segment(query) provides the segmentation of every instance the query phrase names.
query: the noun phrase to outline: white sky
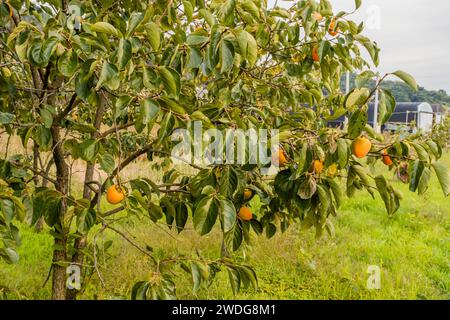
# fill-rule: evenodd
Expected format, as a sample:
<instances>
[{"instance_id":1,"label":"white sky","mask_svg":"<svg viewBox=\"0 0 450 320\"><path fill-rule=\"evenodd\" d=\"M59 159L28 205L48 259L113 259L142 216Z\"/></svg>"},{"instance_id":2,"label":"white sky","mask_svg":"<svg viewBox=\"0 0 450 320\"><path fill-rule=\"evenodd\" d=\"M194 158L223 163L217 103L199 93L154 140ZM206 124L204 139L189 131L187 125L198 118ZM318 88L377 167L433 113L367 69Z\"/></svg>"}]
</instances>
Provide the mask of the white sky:
<instances>
[{"instance_id":1,"label":"white sky","mask_svg":"<svg viewBox=\"0 0 450 320\"><path fill-rule=\"evenodd\" d=\"M450 0L362 0L362 6L353 17L356 22L364 21L366 26L363 34L376 41L381 49L379 71L383 73L395 71L400 69L412 74L420 85L430 90L444 89L450 94ZM354 8L354 0L330 0L336 13L342 10L351 12ZM279 1L278 4L285 7L293 5L294 1ZM268 0L269 6L273 6L275 0ZM377 15L379 24L376 28Z\"/></svg>"}]
</instances>

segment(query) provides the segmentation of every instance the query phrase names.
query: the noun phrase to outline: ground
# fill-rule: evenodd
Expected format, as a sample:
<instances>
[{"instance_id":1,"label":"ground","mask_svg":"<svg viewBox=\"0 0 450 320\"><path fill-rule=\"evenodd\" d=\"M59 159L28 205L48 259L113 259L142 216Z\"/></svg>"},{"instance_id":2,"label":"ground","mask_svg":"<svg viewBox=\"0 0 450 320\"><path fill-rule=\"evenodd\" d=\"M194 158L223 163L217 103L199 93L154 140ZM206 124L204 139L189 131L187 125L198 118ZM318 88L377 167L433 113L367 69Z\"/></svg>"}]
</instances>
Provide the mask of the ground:
<instances>
[{"instance_id":1,"label":"ground","mask_svg":"<svg viewBox=\"0 0 450 320\"><path fill-rule=\"evenodd\" d=\"M255 267L259 280L258 290L246 289L234 297L225 272L219 273L217 281L193 294L191 276L181 270L178 274L178 285L177 292L180 299L386 299L450 299L450 237L450 199L444 198L435 176L430 188L424 196L409 193L407 186L397 182L393 182L404 194L401 209L389 219L379 196L375 200L362 191L354 199L346 199L334 221L336 233L332 239L327 235L316 241L313 231L301 231L295 225L284 234L278 234L272 239L253 235L251 245L247 245L237 253L238 259ZM45 232L38 234L28 227L21 225L22 245L19 250L21 258L17 265L10 265L0 262L0 292L2 286L10 289L6 297L25 299L50 299L50 281L45 284L51 262L52 238ZM98 239L99 244L109 240L114 240L109 256L101 261L101 271L105 284L103 288L95 273L80 299L125 299L130 297L130 291L134 282L147 279L150 274L149 263L145 257L116 234L108 232ZM220 254L217 230L202 239L190 228L179 235L174 231L169 231L166 226L153 224L149 219L140 220L134 218L119 224L119 228L134 235L134 240L143 246L149 245L158 256L181 253L195 254L197 250L207 257L214 258ZM367 269L371 264L381 267L381 290L369 290L366 285L368 277ZM450 152L446 152L444 160L450 167ZM386 169L378 165L377 171ZM387 174L395 180L392 173Z\"/></svg>"}]
</instances>

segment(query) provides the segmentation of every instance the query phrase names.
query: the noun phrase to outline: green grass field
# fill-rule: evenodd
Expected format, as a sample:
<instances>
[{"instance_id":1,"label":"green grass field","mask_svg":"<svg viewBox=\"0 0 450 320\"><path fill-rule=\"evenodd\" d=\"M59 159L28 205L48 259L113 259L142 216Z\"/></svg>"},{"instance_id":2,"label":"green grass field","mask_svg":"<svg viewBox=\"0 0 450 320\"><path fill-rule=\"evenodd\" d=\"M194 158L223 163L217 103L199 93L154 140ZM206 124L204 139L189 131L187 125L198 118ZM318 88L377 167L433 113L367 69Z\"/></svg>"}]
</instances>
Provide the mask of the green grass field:
<instances>
[{"instance_id":1,"label":"green grass field","mask_svg":"<svg viewBox=\"0 0 450 320\"><path fill-rule=\"evenodd\" d=\"M313 231L302 232L294 225L284 234L277 234L272 240L253 234L252 243L236 253L237 259L254 266L259 278L259 290L247 289L233 297L226 273L220 273L211 286L200 290L194 296L190 275L179 270L177 292L180 299L408 299L450 299L450 200L444 198L435 176L428 191L424 197L409 193L408 186L394 182L404 195L401 209L390 219L379 196L374 200L366 193L360 191L354 199L347 199L339 211L339 216L333 220L337 233L333 239L326 235L316 241ZM9 288L7 298L32 299L50 299L50 282L43 286L51 264L52 238L44 232L38 235L28 227L21 226L23 245L19 249L21 259L17 265L10 265L0 262L0 286ZM151 271L148 259L117 235L107 231L97 241L115 240L109 256L101 261L101 273L107 286L103 286L94 273L81 299L128 299L133 282L146 279ZM133 218L116 224L122 231L134 234L134 240L143 246L150 245L158 255L172 255L177 253L194 254L198 250L204 256L214 258L220 254L220 243L217 231L201 239L191 228L179 234L161 225L154 225L150 220ZM381 267L381 290L368 290L366 283L368 278L367 269L371 264ZM450 153L447 153L443 161L450 167Z\"/></svg>"}]
</instances>

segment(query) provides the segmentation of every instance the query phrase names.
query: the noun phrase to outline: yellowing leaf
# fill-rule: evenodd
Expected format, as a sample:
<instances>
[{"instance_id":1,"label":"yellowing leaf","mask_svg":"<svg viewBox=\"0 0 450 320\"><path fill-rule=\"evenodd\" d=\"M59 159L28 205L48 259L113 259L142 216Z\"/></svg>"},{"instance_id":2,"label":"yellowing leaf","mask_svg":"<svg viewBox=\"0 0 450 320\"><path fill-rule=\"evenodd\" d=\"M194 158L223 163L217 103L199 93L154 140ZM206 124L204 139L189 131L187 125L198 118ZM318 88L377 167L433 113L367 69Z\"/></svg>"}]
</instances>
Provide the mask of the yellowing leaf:
<instances>
[{"instance_id":1,"label":"yellowing leaf","mask_svg":"<svg viewBox=\"0 0 450 320\"><path fill-rule=\"evenodd\" d=\"M392 74L398 77L407 84L414 90L417 91L418 89L418 87L415 79L409 74L403 71L400 70L393 73Z\"/></svg>"},{"instance_id":2,"label":"yellowing leaf","mask_svg":"<svg viewBox=\"0 0 450 320\"><path fill-rule=\"evenodd\" d=\"M115 37L119 37L119 33L117 29L114 26L107 22L105 22L101 21L103 22L98 22L92 25L91 26L91 30L95 32L98 32L107 34L111 35Z\"/></svg>"}]
</instances>

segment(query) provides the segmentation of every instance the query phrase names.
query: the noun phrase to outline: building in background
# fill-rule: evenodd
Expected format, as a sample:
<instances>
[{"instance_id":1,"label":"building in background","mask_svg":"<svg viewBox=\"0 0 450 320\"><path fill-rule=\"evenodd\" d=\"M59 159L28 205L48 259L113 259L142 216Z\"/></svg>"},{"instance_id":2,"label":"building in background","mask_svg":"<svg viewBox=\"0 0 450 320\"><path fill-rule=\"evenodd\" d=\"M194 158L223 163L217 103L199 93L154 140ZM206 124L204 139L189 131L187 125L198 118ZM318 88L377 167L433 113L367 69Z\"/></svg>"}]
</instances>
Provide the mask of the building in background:
<instances>
[{"instance_id":1,"label":"building in background","mask_svg":"<svg viewBox=\"0 0 450 320\"><path fill-rule=\"evenodd\" d=\"M446 108L440 105L434 105L434 109L428 102L405 102L403 103L397 103L394 111L389 120L381 126L381 131L393 131L406 130L410 132L415 132L419 131L426 132L430 131L435 123L439 123L443 120ZM374 128L374 103L370 103L368 110L368 123ZM345 117L343 116L335 120L329 121L328 124L331 127L343 127Z\"/></svg>"}]
</instances>

